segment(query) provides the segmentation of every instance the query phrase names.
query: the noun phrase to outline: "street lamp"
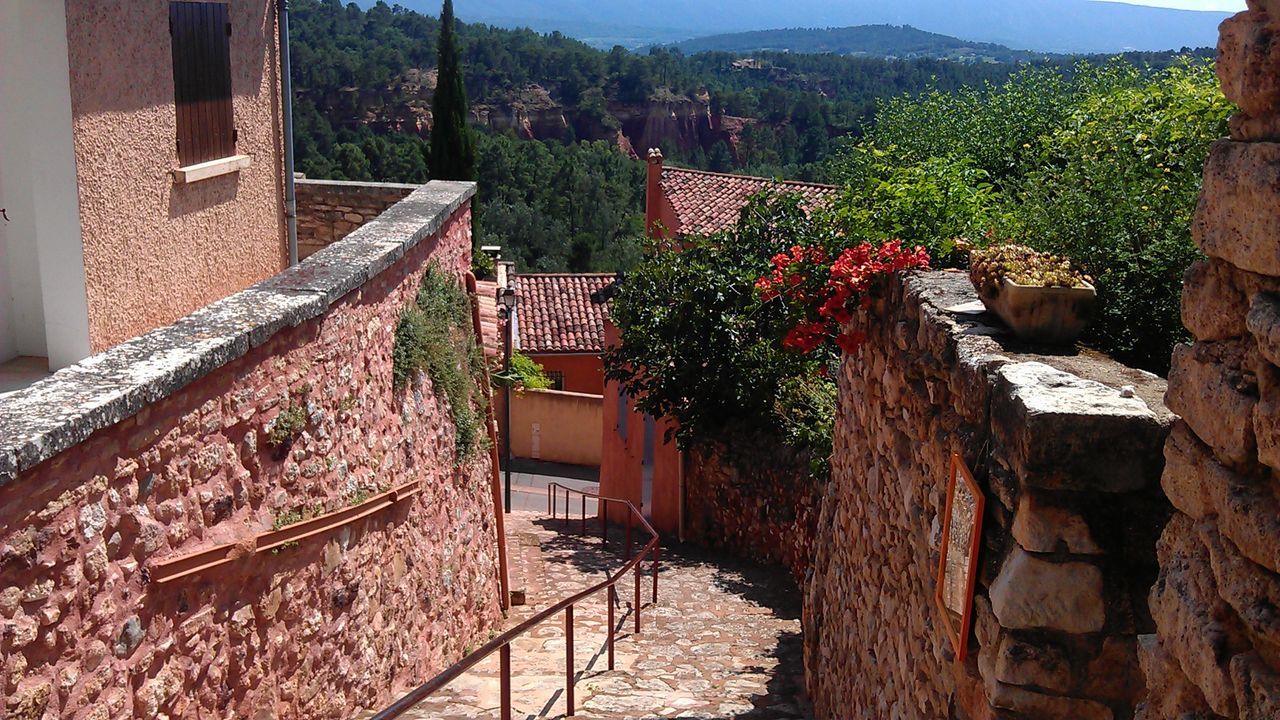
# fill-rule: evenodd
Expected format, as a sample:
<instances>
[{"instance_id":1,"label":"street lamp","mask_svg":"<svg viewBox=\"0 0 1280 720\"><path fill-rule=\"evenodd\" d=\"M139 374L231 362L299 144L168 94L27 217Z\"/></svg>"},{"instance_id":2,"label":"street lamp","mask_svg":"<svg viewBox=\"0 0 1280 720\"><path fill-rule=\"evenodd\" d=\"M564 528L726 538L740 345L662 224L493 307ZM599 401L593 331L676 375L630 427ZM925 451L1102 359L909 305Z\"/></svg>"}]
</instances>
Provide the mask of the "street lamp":
<instances>
[{"instance_id":1,"label":"street lamp","mask_svg":"<svg viewBox=\"0 0 1280 720\"><path fill-rule=\"evenodd\" d=\"M512 509L511 482L511 390L512 382L510 382L512 363L513 340L517 319L516 310L518 298L514 279L508 279L506 287L498 289L496 298L505 319L504 350L504 374L509 379L504 385L504 427L503 434L504 456L504 502L505 512L510 513Z\"/></svg>"}]
</instances>

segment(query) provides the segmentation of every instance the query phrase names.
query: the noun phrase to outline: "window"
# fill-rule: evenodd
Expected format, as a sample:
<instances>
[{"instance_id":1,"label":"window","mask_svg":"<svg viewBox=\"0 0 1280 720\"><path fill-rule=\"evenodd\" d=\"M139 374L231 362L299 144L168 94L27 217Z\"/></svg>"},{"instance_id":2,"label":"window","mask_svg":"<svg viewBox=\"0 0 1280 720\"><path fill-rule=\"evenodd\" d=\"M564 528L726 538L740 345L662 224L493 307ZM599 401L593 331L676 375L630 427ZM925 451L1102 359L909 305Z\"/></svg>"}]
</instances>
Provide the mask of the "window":
<instances>
[{"instance_id":1,"label":"window","mask_svg":"<svg viewBox=\"0 0 1280 720\"><path fill-rule=\"evenodd\" d=\"M236 134L232 101L230 57L231 25L228 18L228 4L213 2L171 2L170 7L170 23L177 122L177 147L180 165L184 167L235 155Z\"/></svg>"},{"instance_id":2,"label":"window","mask_svg":"<svg viewBox=\"0 0 1280 720\"><path fill-rule=\"evenodd\" d=\"M563 392L565 383L564 371L548 371L545 375L550 379L552 384L550 389Z\"/></svg>"}]
</instances>

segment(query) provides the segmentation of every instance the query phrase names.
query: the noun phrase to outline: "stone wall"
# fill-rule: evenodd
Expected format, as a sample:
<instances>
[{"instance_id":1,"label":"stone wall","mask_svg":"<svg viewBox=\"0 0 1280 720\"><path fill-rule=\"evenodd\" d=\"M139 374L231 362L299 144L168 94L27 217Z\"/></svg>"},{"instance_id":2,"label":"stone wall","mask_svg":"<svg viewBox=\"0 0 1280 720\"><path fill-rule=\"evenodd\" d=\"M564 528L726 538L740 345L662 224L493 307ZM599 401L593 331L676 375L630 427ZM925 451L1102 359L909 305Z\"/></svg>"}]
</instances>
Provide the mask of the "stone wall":
<instances>
[{"instance_id":1,"label":"stone wall","mask_svg":"<svg viewBox=\"0 0 1280 720\"><path fill-rule=\"evenodd\" d=\"M276 277L8 396L0 411L0 684L5 718L350 717L360 708L380 705L455 661L500 621L495 515L488 453L458 462L448 408L424 377L402 392L392 390L391 358L396 322L430 263L460 274L469 268L471 183L429 183L349 238ZM291 513L361 510L387 488L400 488L392 505L273 550L259 546L260 534L287 523ZM290 406L304 410L305 428L290 446L271 448L268 432ZM174 578L170 561L220 547L227 561Z\"/></svg>"},{"instance_id":2,"label":"stone wall","mask_svg":"<svg viewBox=\"0 0 1280 720\"><path fill-rule=\"evenodd\" d=\"M343 238L413 192L419 186L408 184L352 182L326 180L301 179L296 181L298 256L303 259Z\"/></svg>"},{"instance_id":3,"label":"stone wall","mask_svg":"<svg viewBox=\"0 0 1280 720\"><path fill-rule=\"evenodd\" d=\"M1156 575L1154 544L1170 512L1160 492L1161 451L1172 416L1162 407L1163 381L1084 351L1042 355L1015 342L998 322L982 312L966 275L931 272L894 282L872 308L868 343L842 362L832 481L822 502L804 616L808 688L821 718L994 718L1100 720L1131 717L1144 689L1136 658L1137 635L1152 630L1145 597ZM987 500L968 658L958 664L934 600L949 461L955 451L971 469Z\"/></svg>"},{"instance_id":4,"label":"stone wall","mask_svg":"<svg viewBox=\"0 0 1280 720\"><path fill-rule=\"evenodd\" d=\"M763 562L779 563L790 570L798 583L803 581L814 551L813 542L824 483L811 477L807 470L810 459L790 450L775 440L739 437L727 442L733 448L732 455L723 444L704 444L689 450L685 460L685 527L687 538L695 542Z\"/></svg>"},{"instance_id":5,"label":"stone wall","mask_svg":"<svg viewBox=\"0 0 1280 720\"><path fill-rule=\"evenodd\" d=\"M1196 341L1175 351L1169 382L1168 405L1181 416L1167 444L1163 487L1177 511L1159 542L1160 575L1149 597L1158 632L1142 641L1142 664L1151 693L1140 716L1147 720L1183 718L1280 718L1280 446L1280 143L1280 65L1280 1L1253 1L1251 10L1229 19L1221 26L1218 71L1224 93L1242 109L1231 121L1231 138L1214 145L1208 163L1192 236L1208 258L1190 269L1184 286L1183 319Z\"/></svg>"}]
</instances>

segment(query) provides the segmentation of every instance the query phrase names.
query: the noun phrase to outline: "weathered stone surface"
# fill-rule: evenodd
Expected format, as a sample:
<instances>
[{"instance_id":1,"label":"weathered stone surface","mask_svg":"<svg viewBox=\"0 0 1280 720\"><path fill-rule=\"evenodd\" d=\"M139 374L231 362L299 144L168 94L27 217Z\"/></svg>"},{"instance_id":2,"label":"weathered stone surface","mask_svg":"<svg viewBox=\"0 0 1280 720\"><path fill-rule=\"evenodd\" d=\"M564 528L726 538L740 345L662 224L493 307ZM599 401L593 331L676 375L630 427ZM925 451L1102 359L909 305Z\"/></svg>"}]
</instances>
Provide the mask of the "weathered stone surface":
<instances>
[{"instance_id":1,"label":"weathered stone surface","mask_svg":"<svg viewBox=\"0 0 1280 720\"><path fill-rule=\"evenodd\" d=\"M1181 312L1183 323L1196 339L1202 341L1226 340L1243 336L1246 332L1244 318L1249 308L1249 299L1236 280L1237 270L1226 262L1211 258L1194 263L1187 272L1184 279Z\"/></svg>"},{"instance_id":2,"label":"weathered stone surface","mask_svg":"<svg viewBox=\"0 0 1280 720\"><path fill-rule=\"evenodd\" d=\"M1039 720L1113 720L1114 714L1108 706L1091 700L1049 695L1024 688L996 683L987 683L986 690L993 707L1008 710L1021 715Z\"/></svg>"},{"instance_id":3,"label":"weathered stone surface","mask_svg":"<svg viewBox=\"0 0 1280 720\"><path fill-rule=\"evenodd\" d=\"M1280 571L1280 502L1273 483L1265 478L1252 478L1234 472L1217 461L1210 450L1200 442L1183 422L1175 425L1165 449L1166 463L1162 486L1173 505L1195 520L1215 515L1219 528L1251 560L1273 571Z\"/></svg>"},{"instance_id":4,"label":"weathered stone surface","mask_svg":"<svg viewBox=\"0 0 1280 720\"><path fill-rule=\"evenodd\" d=\"M998 371L991 409L992 430L996 441L992 455L1031 487L1118 492L1134 491L1153 484L1159 476L1158 451L1166 432L1159 418L1140 397L1125 398L1118 390L1059 370L1037 361L1002 366Z\"/></svg>"},{"instance_id":5,"label":"weathered stone surface","mask_svg":"<svg viewBox=\"0 0 1280 720\"><path fill-rule=\"evenodd\" d=\"M1052 562L1038 558L1017 547L1006 558L989 591L993 610L1002 627L1017 629L1051 629L1071 633L1086 633L1102 631L1106 621L1102 573L1096 566L1082 562Z\"/></svg>"},{"instance_id":6,"label":"weathered stone surface","mask_svg":"<svg viewBox=\"0 0 1280 720\"><path fill-rule=\"evenodd\" d=\"M994 678L1001 683L1020 686L1033 686L1059 694L1068 694L1072 691L1073 679L1070 659L1066 650L1053 644L1025 642L1017 640L1012 633L1004 633L1000 640L993 665Z\"/></svg>"},{"instance_id":7,"label":"weathered stone surface","mask_svg":"<svg viewBox=\"0 0 1280 720\"><path fill-rule=\"evenodd\" d=\"M1280 30L1264 12L1244 12L1229 18L1221 24L1216 67L1223 93L1247 115L1253 117L1267 117L1280 114Z\"/></svg>"},{"instance_id":8,"label":"weathered stone surface","mask_svg":"<svg viewBox=\"0 0 1280 720\"><path fill-rule=\"evenodd\" d=\"M1176 661L1189 680L1197 686L1214 712L1229 717L1235 716L1237 706L1228 663L1232 656L1247 651L1249 647L1245 631L1229 606L1219 597L1207 549L1200 540L1192 521L1184 515L1175 515L1161 538L1158 548L1160 575L1151 593L1150 606L1159 630L1160 644Z\"/></svg>"},{"instance_id":9,"label":"weathered stone surface","mask_svg":"<svg viewBox=\"0 0 1280 720\"><path fill-rule=\"evenodd\" d=\"M1240 709L1240 720L1273 720L1280 717L1280 674L1259 655L1255 653L1234 656L1231 661L1231 672L1237 699Z\"/></svg>"},{"instance_id":10,"label":"weathered stone surface","mask_svg":"<svg viewBox=\"0 0 1280 720\"><path fill-rule=\"evenodd\" d=\"M1208 519L1198 524L1199 537L1209 551L1210 563L1219 595L1231 606L1257 645L1264 646L1271 657L1280 657L1280 575L1268 571L1243 557L1232 542L1222 537L1212 519Z\"/></svg>"},{"instance_id":11,"label":"weathered stone surface","mask_svg":"<svg viewBox=\"0 0 1280 720\"><path fill-rule=\"evenodd\" d=\"M0 429L0 443L22 442L24 460L14 481L0 485L0 611L0 694L6 698L0 716L15 717L16 688L54 687L38 717L242 717L352 717L358 704L383 704L395 690L438 672L483 638L500 618L496 534L488 452L459 459L450 409L424 376L400 392L392 384L392 352L396 325L430 264L459 277L470 267L470 210L461 203L437 222L423 210L448 208L468 191L451 184L448 199L428 186L380 229L376 221L343 243L368 245L367 251L334 254L377 264L398 257L352 292L327 305L322 284L308 289L253 289L195 314L115 355L98 356L41 384L46 392L6 397L0 404L0 423L25 422L35 428L20 438ZM273 553L253 553L253 535L270 529L291 511L330 512L409 481L421 481L419 493L347 526ZM304 395L308 427L281 460L268 445L264 427ZM161 562L228 545L233 562L164 584L154 580ZM43 403L77 399L86 387L112 412L106 425L83 425L75 401L42 416ZM342 544L344 563L324 573L322 546L329 540ZM60 424L75 426L54 440L45 430Z\"/></svg>"},{"instance_id":12,"label":"weathered stone surface","mask_svg":"<svg viewBox=\"0 0 1280 720\"><path fill-rule=\"evenodd\" d=\"M1280 276L1280 205L1273 201L1280 189L1280 144L1219 141L1214 144L1206 166L1202 193L1193 225L1193 236L1202 251L1211 256L1223 259L1244 270L1270 276Z\"/></svg>"},{"instance_id":13,"label":"weathered stone surface","mask_svg":"<svg viewBox=\"0 0 1280 720\"><path fill-rule=\"evenodd\" d=\"M1137 720L1171 720L1190 717L1208 717L1212 712L1199 689L1186 678L1176 661L1163 648L1154 633L1138 637L1138 656L1143 674L1146 680L1146 695L1144 704L1137 713Z\"/></svg>"},{"instance_id":14,"label":"weathered stone surface","mask_svg":"<svg viewBox=\"0 0 1280 720\"><path fill-rule=\"evenodd\" d=\"M1214 453L1225 462L1237 465L1249 465L1256 456L1256 440L1253 427L1253 411L1258 399L1257 381L1247 346L1238 342L1198 343L1194 346L1178 346L1174 351L1166 400L1170 409L1179 414L1196 435L1213 449Z\"/></svg>"},{"instance_id":15,"label":"weathered stone surface","mask_svg":"<svg viewBox=\"0 0 1280 720\"><path fill-rule=\"evenodd\" d=\"M1022 493L1015 513L1011 530L1012 534L1022 548L1032 553L1051 553L1064 551L1073 554L1100 554L1104 551L1092 538L1088 525L1080 515L1068 509L1054 506L1038 499L1032 491Z\"/></svg>"},{"instance_id":16,"label":"weathered stone surface","mask_svg":"<svg viewBox=\"0 0 1280 720\"><path fill-rule=\"evenodd\" d=\"M1280 298L1273 295L1260 293L1254 296L1247 312L1247 329L1254 337L1260 354L1274 365L1280 365Z\"/></svg>"},{"instance_id":17,"label":"weathered stone surface","mask_svg":"<svg viewBox=\"0 0 1280 720\"><path fill-rule=\"evenodd\" d=\"M1241 113L1235 113L1228 119L1229 135L1232 140L1243 142L1275 142L1280 141L1280 116L1270 116L1259 118L1252 117Z\"/></svg>"}]
</instances>

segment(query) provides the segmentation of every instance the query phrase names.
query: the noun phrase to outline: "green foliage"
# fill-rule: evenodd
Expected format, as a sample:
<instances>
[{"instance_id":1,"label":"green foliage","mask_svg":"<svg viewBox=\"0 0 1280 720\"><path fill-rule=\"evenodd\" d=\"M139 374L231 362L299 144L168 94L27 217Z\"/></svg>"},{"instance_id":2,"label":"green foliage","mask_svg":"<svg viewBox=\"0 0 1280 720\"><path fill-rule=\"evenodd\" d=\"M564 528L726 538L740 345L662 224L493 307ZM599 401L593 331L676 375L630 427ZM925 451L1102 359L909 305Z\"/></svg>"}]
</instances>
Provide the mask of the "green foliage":
<instances>
[{"instance_id":1,"label":"green foliage","mask_svg":"<svg viewBox=\"0 0 1280 720\"><path fill-rule=\"evenodd\" d=\"M552 387L553 381L545 374L544 367L526 355L517 351L512 351L510 373L497 374L493 377L495 385L524 389L546 389Z\"/></svg>"},{"instance_id":2,"label":"green foliage","mask_svg":"<svg viewBox=\"0 0 1280 720\"><path fill-rule=\"evenodd\" d=\"M478 249L473 251L472 258L472 273L479 279L491 279L496 276L497 267L496 262L493 257L485 252Z\"/></svg>"},{"instance_id":3,"label":"green foliage","mask_svg":"<svg viewBox=\"0 0 1280 720\"><path fill-rule=\"evenodd\" d=\"M286 446L299 436L306 429L309 418L307 408L306 392L296 395L291 393L288 406L279 413L271 422L267 439L268 445L274 448L281 448Z\"/></svg>"},{"instance_id":4,"label":"green foliage","mask_svg":"<svg viewBox=\"0 0 1280 720\"><path fill-rule=\"evenodd\" d=\"M396 329L393 351L393 376L396 389L405 388L417 374L424 373L431 379L434 391L446 397L454 421L457 457L461 460L470 457L480 448L487 397L480 389L479 381L484 375L483 353L474 339L469 298L456 281L432 266L424 275L414 303L403 312Z\"/></svg>"},{"instance_id":5,"label":"green foliage","mask_svg":"<svg viewBox=\"0 0 1280 720\"><path fill-rule=\"evenodd\" d=\"M1085 97L1062 126L1035 144L1040 164L1010 186L1000 235L1036 248L1068 256L1095 280L1101 303L1087 341L1125 361L1159 373L1167 370L1172 346L1186 338L1179 313L1182 276L1199 255L1189 234L1209 145L1227 133L1226 121L1233 108L1221 94L1212 67L1204 62L1169 69L1150 79Z\"/></svg>"},{"instance_id":6,"label":"green foliage","mask_svg":"<svg viewBox=\"0 0 1280 720\"><path fill-rule=\"evenodd\" d=\"M672 418L678 423L677 440L684 448L700 440L716 439L741 430L759 432L807 446L824 461L830 454L831 436L819 428L830 424L832 405L825 401L831 381L819 376L831 355L804 355L784 350L780 340L790 321L782 304L761 302L753 286L771 268L771 259L783 243L814 241L822 226L809 222L796 197L756 198L744 212L736 235L690 238L679 253L654 248L627 278L610 311L622 334L622 344L605 355L606 373L611 380L622 382L641 410L655 416Z\"/></svg>"},{"instance_id":7,"label":"green foliage","mask_svg":"<svg viewBox=\"0 0 1280 720\"><path fill-rule=\"evenodd\" d=\"M861 143L844 148L831 170L852 187L836 213L851 234L900 235L906 242L924 244L942 265L962 265L962 255L950 251L956 238L966 238L978 245L995 237L1066 257L1095 280L1100 299L1098 315L1084 341L1126 362L1156 372L1166 372L1172 346L1184 338L1179 311L1181 277L1197 254L1188 234L1209 143L1224 135L1231 105L1222 97L1210 63L1190 60L1159 70L1142 69L1122 62L1077 66L1068 73L1052 68L1026 69L1003 85L897 98L883 104L875 128Z\"/></svg>"},{"instance_id":8,"label":"green foliage","mask_svg":"<svg viewBox=\"0 0 1280 720\"><path fill-rule=\"evenodd\" d=\"M453 0L444 0L441 16L438 62L438 79L432 105L433 130L431 135L430 172L432 178L446 180L474 180L476 163L475 140L470 126L469 110L455 31Z\"/></svg>"}]
</instances>

